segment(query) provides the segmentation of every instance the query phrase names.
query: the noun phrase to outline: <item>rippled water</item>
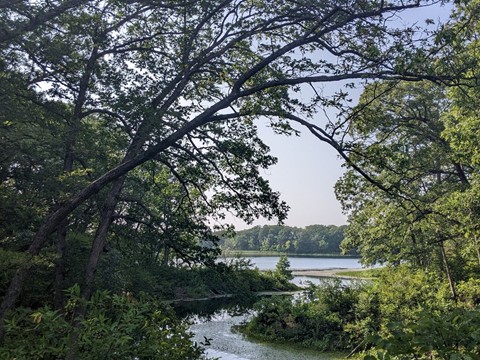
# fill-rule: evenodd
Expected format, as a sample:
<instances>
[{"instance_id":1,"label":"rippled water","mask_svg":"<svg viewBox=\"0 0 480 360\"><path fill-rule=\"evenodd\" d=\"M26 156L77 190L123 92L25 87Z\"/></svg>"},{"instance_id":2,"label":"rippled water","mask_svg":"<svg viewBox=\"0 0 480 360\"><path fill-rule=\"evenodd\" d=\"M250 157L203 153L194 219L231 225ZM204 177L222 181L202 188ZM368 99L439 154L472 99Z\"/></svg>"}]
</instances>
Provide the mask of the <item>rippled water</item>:
<instances>
[{"instance_id":1,"label":"rippled water","mask_svg":"<svg viewBox=\"0 0 480 360\"><path fill-rule=\"evenodd\" d=\"M259 343L246 339L242 334L232 331L232 326L237 325L248 318L250 309L253 301L243 303L237 299L218 299L202 302L197 302L189 304L184 304L185 308L176 310L183 316L190 317L194 323L190 328L194 335L194 341L200 344L209 344L205 346L207 356L224 360L311 360L332 359L333 355L310 351L290 348L277 345ZM289 257L290 269L319 269L342 268L358 268L362 266L356 258L319 258ZM261 270L274 269L279 257L251 257L252 263ZM307 281L317 283L321 280L317 278L303 276L295 278L294 283L303 284Z\"/></svg>"},{"instance_id":2,"label":"rippled water","mask_svg":"<svg viewBox=\"0 0 480 360\"><path fill-rule=\"evenodd\" d=\"M216 357L223 360L308 360L331 359L332 355L304 350L285 348L279 346L249 341L241 334L236 332L232 332L232 326L239 324L246 319L249 315L237 316L231 316L226 312L219 312L210 320L192 325L191 329L195 335L194 340L198 343L205 343L207 338L209 345L205 347L207 356L212 357Z\"/></svg>"}]
</instances>

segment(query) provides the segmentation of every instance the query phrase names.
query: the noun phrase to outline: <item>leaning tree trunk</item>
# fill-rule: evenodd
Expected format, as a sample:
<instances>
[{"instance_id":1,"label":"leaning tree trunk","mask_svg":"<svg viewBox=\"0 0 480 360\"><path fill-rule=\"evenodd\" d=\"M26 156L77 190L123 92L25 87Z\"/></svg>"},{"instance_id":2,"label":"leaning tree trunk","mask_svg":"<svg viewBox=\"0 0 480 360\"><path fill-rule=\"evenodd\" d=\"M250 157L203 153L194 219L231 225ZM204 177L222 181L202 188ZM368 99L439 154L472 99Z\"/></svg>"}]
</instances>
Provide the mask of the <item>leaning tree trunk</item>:
<instances>
[{"instance_id":1,"label":"leaning tree trunk","mask_svg":"<svg viewBox=\"0 0 480 360\"><path fill-rule=\"evenodd\" d=\"M440 247L443 261L445 270L449 284L452 295L452 299L453 298L455 302L457 299L457 295L455 283L453 278L446 254L443 241L442 243L441 241Z\"/></svg>"},{"instance_id":2,"label":"leaning tree trunk","mask_svg":"<svg viewBox=\"0 0 480 360\"><path fill-rule=\"evenodd\" d=\"M83 283L81 289L81 297L86 300L90 299L93 289L93 284L101 253L106 244L108 232L111 224L113 216L126 176L122 177L114 181L111 188L108 193L103 205L100 222L97 228L92 244L89 258L85 268ZM74 330L70 339L70 349L66 358L68 360L77 360L79 333L80 321L86 314L86 308L82 303L75 309L74 316Z\"/></svg>"},{"instance_id":3,"label":"leaning tree trunk","mask_svg":"<svg viewBox=\"0 0 480 360\"><path fill-rule=\"evenodd\" d=\"M92 245L89 258L85 268L84 277L81 292L82 298L89 299L91 295L93 287L93 282L98 265L101 253L106 245L108 232L110 227L115 209L118 202L118 198L121 192L125 179L125 175L113 182L111 189L108 193L101 212L101 219L96 232Z\"/></svg>"},{"instance_id":4,"label":"leaning tree trunk","mask_svg":"<svg viewBox=\"0 0 480 360\"><path fill-rule=\"evenodd\" d=\"M56 210L48 216L35 235L33 240L27 251L29 258L16 272L12 279L0 306L0 339L3 339L4 331L4 323L7 313L14 308L16 302L20 294L25 280L29 273L31 261L41 250L49 237L74 210L87 199L96 194L111 182L125 175L131 170L153 158L158 154L171 146L190 132L199 127L215 120L213 115L229 106L235 100L240 96L239 93L234 93L223 99L173 133L146 150L131 158L126 160L91 183Z\"/></svg>"},{"instance_id":5,"label":"leaning tree trunk","mask_svg":"<svg viewBox=\"0 0 480 360\"><path fill-rule=\"evenodd\" d=\"M55 273L54 296L54 306L55 310L61 311L64 307L64 295L65 273L65 267L66 261L65 257L66 245L66 241L67 227L65 223L63 223L57 233L56 244L56 249L57 257L55 267Z\"/></svg>"},{"instance_id":6,"label":"leaning tree trunk","mask_svg":"<svg viewBox=\"0 0 480 360\"><path fill-rule=\"evenodd\" d=\"M3 339L4 331L4 322L8 312L12 310L22 290L24 282L30 271L32 261L39 253L53 232L56 231L63 221L81 204L87 199L96 194L108 184L114 180L122 176L132 169L150 159L150 154L144 154L143 156L139 156L129 161L124 162L115 168L109 171L97 180L93 182L48 216L35 235L34 238L27 251L28 257L24 263L15 273L7 290L0 306L0 339Z\"/></svg>"}]
</instances>

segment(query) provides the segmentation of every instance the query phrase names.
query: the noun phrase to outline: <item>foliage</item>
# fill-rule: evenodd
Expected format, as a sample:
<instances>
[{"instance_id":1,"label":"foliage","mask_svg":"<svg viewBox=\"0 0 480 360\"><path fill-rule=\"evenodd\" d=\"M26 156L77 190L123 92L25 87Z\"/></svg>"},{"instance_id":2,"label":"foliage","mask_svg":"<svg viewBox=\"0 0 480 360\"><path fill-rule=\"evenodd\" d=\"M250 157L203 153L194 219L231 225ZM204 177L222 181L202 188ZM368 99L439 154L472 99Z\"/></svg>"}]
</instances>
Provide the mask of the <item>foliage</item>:
<instances>
[{"instance_id":1,"label":"foliage","mask_svg":"<svg viewBox=\"0 0 480 360\"><path fill-rule=\"evenodd\" d=\"M371 355L367 356L363 359L477 359L480 355L480 310L452 309L454 310L437 313L428 311L420 312L414 322L409 322L400 327L398 323L390 323L389 327L391 335L385 338L375 338L376 351Z\"/></svg>"},{"instance_id":2,"label":"foliage","mask_svg":"<svg viewBox=\"0 0 480 360\"><path fill-rule=\"evenodd\" d=\"M359 287L345 286L338 280L332 280L317 287L312 285L305 292L304 296L293 301L288 297L281 297L277 296L260 301L255 307L256 315L244 327L242 331L254 337L270 341L290 342L324 351L343 350L348 348L353 337L344 330L344 326L355 319L354 310L359 294Z\"/></svg>"},{"instance_id":3,"label":"foliage","mask_svg":"<svg viewBox=\"0 0 480 360\"><path fill-rule=\"evenodd\" d=\"M341 251L340 246L346 226L324 225L312 225L302 228L274 225L264 225L238 231L229 237L224 234L221 238L221 243L223 249L232 250L247 250L274 251L301 254L340 254Z\"/></svg>"},{"instance_id":4,"label":"foliage","mask_svg":"<svg viewBox=\"0 0 480 360\"><path fill-rule=\"evenodd\" d=\"M314 120L329 106L344 115L350 100L346 91L355 85L351 83L334 94L323 94L323 84L331 81L405 77L411 79L429 72L428 49L434 34L427 32L419 36L418 27L404 27L388 19L398 12L421 5L416 1L326 1L273 3L269 1L116 1L48 1L44 5L32 0L0 3L0 46L0 142L6 153L1 159L1 247L37 257L47 248L56 260L48 279L57 295L76 280L72 274L85 274L80 282L86 298L91 292L94 274L109 274L99 269L101 253L111 251L121 261L153 262L198 264L212 262L216 249L209 225L220 223L229 211L249 222L260 216L284 221L288 207L261 173L277 161L258 135L257 122L265 121L279 134L295 134L291 121L307 126L319 140L338 146L336 125L329 121L322 129ZM0 324L7 310L12 310L28 276L36 277L25 262L12 278L0 308ZM68 255L76 253L88 254L76 268L69 268ZM90 238L90 249L85 249L85 238Z\"/></svg>"},{"instance_id":5,"label":"foliage","mask_svg":"<svg viewBox=\"0 0 480 360\"><path fill-rule=\"evenodd\" d=\"M280 281L287 282L293 279L292 271L290 269L290 263L286 255L281 255L276 265L274 273L274 277L280 280Z\"/></svg>"},{"instance_id":6,"label":"foliage","mask_svg":"<svg viewBox=\"0 0 480 360\"><path fill-rule=\"evenodd\" d=\"M448 106L443 88L427 83L409 84L405 83L393 84L378 83L365 89L359 107L367 107L353 116L349 125L353 137L357 139L352 158L377 183L373 184L350 168L336 187L337 195L350 215L350 224L343 244L343 248L358 247L365 263L396 263L407 260L420 267L429 267L433 270L439 269L439 238L451 239L450 228L443 226L444 218L434 209L440 199L456 189L463 189L467 175L452 158L449 146L441 137L444 126L441 120L441 114Z\"/></svg>"},{"instance_id":7,"label":"foliage","mask_svg":"<svg viewBox=\"0 0 480 360\"><path fill-rule=\"evenodd\" d=\"M376 356L380 358L451 358L457 356L464 358L475 358L479 356L478 337L478 322L480 318L478 310L478 280L474 279L459 284L460 301L455 302L449 297L448 286L444 281L440 281L430 274L404 266L382 269L375 280L345 285L339 280L327 281L319 285L310 285L301 297L295 299L274 297L260 301L256 306L257 313L242 329L247 335L269 341L300 343L307 347L325 350L363 352L366 357Z\"/></svg>"},{"instance_id":8,"label":"foliage","mask_svg":"<svg viewBox=\"0 0 480 360\"><path fill-rule=\"evenodd\" d=\"M357 248L366 264L382 263L390 265L375 281L359 290L350 303L348 293L324 288L325 297L322 301L270 303L260 306L258 317L246 328L271 340L293 339L304 330L299 327L297 313L308 314L308 310L322 314L309 327L314 329L322 324L329 327L329 332L311 336L312 342L321 341L332 347L369 350L364 359L480 359L479 335L478 270L480 265L479 228L479 130L478 122L479 2L475 1L457 2L451 22L440 28L434 41L438 46L437 58L432 62L437 71L450 75L459 81L451 88L443 81L432 82L378 81L366 85L359 103L346 118L338 121L336 129L346 135L341 144L342 153L347 161L347 171L336 187L337 196L348 214L350 223L343 244L344 249ZM414 65L422 66L420 60Z\"/></svg>"},{"instance_id":9,"label":"foliage","mask_svg":"<svg viewBox=\"0 0 480 360\"><path fill-rule=\"evenodd\" d=\"M357 248L366 264L398 264L405 262L418 269L427 270L448 279L452 297L457 297L456 285L459 281L466 280L478 272L480 261L478 205L478 167L475 158L478 146L476 126L478 107L478 26L479 22L478 1L457 4L452 14L452 21L441 28L435 41L442 47L435 62L439 69L448 70L463 79L456 86L448 87L443 84L427 82L407 83L377 82L366 87L357 107L343 125L351 136L347 151L351 154L349 168L336 187L336 193L349 217L349 224L342 247L346 249Z\"/></svg>"},{"instance_id":10,"label":"foliage","mask_svg":"<svg viewBox=\"0 0 480 360\"><path fill-rule=\"evenodd\" d=\"M254 289L289 278L284 262L273 281L250 270L233 271L227 266L214 264L218 243L210 224L220 224L230 211L249 222L260 216L284 220L288 207L261 173L277 161L258 135L257 122L265 121L279 134L296 134L292 122L306 127L316 138L334 147L351 168L337 191L352 219L345 246L359 247L367 263L384 262L398 265L404 261L447 277L455 298L454 279L466 279L476 270L475 254L480 264L477 209L478 169L477 141L476 102L469 110L463 94L476 97L478 0L458 4L455 22L434 32L416 26L406 27L393 20L400 11L431 3L427 1L220 1L46 1L1 1L0 7L0 60L0 235L1 257L13 258L1 266L12 281L1 280L0 339L6 315L19 303L40 308L58 298L62 291L78 281L82 286L82 298L89 301L92 288L131 289L184 296L231 289ZM381 326L367 313L384 310L385 319L395 317L396 307L389 310L374 293L364 296L336 285L310 299L304 318L308 328L281 319L274 329L288 329L290 339L312 327L316 347L342 347ZM120 330L132 326L140 336L149 330L161 342L186 340L178 345L189 352L188 335L176 340L175 326L150 328L137 325L148 317L131 309L119 300L98 295L84 320L79 339L97 351L124 351L124 342L143 352L142 340ZM285 228L269 230L265 236L238 241L244 247L266 250L305 252L338 251L339 232L332 228L332 242L312 227L298 234ZM51 323L61 334L70 329L58 313L44 311L34 318L46 341L53 341ZM458 75L469 81L467 88L447 93L443 87L424 82L413 87L412 82L423 78L454 85ZM351 109L348 91L361 83L367 86L358 107ZM102 349L88 327L102 338L108 326L120 334ZM8 334L19 352L29 348L14 326ZM424 297L401 283L399 291L414 305ZM324 92L324 83L350 81L332 95ZM331 109L335 110L336 120L316 121ZM362 304L362 317L353 320L355 304ZM21 292L31 284L38 285L40 296L30 296L37 287ZM297 308L282 303L285 317ZM120 308L107 316L106 311L118 303ZM60 343L51 351L59 351L69 344ZM437 59L450 49L454 56ZM162 323L151 308L147 314ZM19 315L28 330L27 315ZM40 352L49 350L39 342Z\"/></svg>"},{"instance_id":11,"label":"foliage","mask_svg":"<svg viewBox=\"0 0 480 360\"><path fill-rule=\"evenodd\" d=\"M186 326L177 319L171 309L151 297L141 295L135 299L130 292L119 295L112 295L106 292L98 292L85 304L88 309L88 315L80 320L80 327L74 328L72 314L78 302L83 302L79 295L79 288L75 287L69 290L68 302L63 312L54 311L47 307L34 310L21 307L11 314L6 324L5 340L0 350L0 357L5 359L28 358L56 359L65 357L69 350L73 332L78 331L78 359L99 359L103 358L120 359L202 359L202 350L190 341L191 336L188 332Z\"/></svg>"},{"instance_id":12,"label":"foliage","mask_svg":"<svg viewBox=\"0 0 480 360\"><path fill-rule=\"evenodd\" d=\"M391 322L413 321L421 311L438 311L449 307L452 303L448 292L448 288L446 282L437 278L435 274L426 272L421 270L415 270L404 265L399 267L394 267L384 272L374 286L380 297L380 309L383 319L383 330L388 333L387 324Z\"/></svg>"},{"instance_id":13,"label":"foliage","mask_svg":"<svg viewBox=\"0 0 480 360\"><path fill-rule=\"evenodd\" d=\"M262 272L240 259L229 262L219 262L214 265L186 267L175 267L153 264L147 268L142 264L134 264L122 263L114 277L110 274L107 265L114 259L110 252L106 256L107 263L100 267L101 275L97 281L97 286L118 293L122 291L128 291L136 294L143 291L165 300L182 300L226 295L251 296L256 292L278 290L296 290L296 286L286 280L281 281L270 272Z\"/></svg>"}]
</instances>

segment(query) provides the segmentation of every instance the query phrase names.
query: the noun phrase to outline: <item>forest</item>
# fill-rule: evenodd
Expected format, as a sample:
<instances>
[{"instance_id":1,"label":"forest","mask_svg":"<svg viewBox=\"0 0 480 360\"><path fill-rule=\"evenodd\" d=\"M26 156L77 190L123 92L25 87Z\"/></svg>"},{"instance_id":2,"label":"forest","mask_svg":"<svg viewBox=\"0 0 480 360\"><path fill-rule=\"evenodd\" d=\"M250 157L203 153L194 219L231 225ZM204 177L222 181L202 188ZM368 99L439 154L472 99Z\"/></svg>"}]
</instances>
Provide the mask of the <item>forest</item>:
<instances>
[{"instance_id":1,"label":"forest","mask_svg":"<svg viewBox=\"0 0 480 360\"><path fill-rule=\"evenodd\" d=\"M292 290L285 256L276 271L261 273L241 259L219 262L220 244L228 238L239 247L306 253L329 251L342 232L342 252L358 251L365 265L383 266L369 282L352 287L335 281L307 288L301 300L259 301L255 317L240 331L266 341L290 343L365 359L478 359L480 355L480 100L479 66L480 1L382 0L181 0L0 0L0 359L205 359L203 346L193 342L187 323L178 318L165 301L212 295L249 294L263 290ZM257 129L265 124L288 143L290 136L311 136L335 150L346 168L334 191L348 217L348 227L335 228L313 225L301 231L283 227L288 238L276 236L277 227L258 228L256 241L252 232L237 232L227 220L232 214L248 223L260 218L285 223L289 208L265 176L277 161ZM431 10L445 15L408 21L409 17ZM331 234L316 237L308 235L313 229Z\"/></svg>"},{"instance_id":2,"label":"forest","mask_svg":"<svg viewBox=\"0 0 480 360\"><path fill-rule=\"evenodd\" d=\"M275 225L265 225L263 226L258 226L248 229L236 231L234 235L229 237L224 237L220 236L219 244L222 249L227 251L238 250L272 251L289 253L290 254L323 254L340 255L342 252L340 245L343 240L346 226L324 225L310 225L304 228Z\"/></svg>"}]
</instances>

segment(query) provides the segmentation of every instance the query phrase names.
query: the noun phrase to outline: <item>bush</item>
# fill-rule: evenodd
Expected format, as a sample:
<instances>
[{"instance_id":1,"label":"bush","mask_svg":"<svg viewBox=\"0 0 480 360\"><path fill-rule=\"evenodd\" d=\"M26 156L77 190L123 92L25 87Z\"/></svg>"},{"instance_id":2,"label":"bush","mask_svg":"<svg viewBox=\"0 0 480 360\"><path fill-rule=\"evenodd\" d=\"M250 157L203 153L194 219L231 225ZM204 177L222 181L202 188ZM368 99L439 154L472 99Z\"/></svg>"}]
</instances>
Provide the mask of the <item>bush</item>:
<instances>
[{"instance_id":1,"label":"bush","mask_svg":"<svg viewBox=\"0 0 480 360\"><path fill-rule=\"evenodd\" d=\"M69 300L64 310L64 314L47 308L32 310L23 308L15 311L6 323L6 332L3 345L0 349L0 359L64 359L70 350L72 335L78 330L78 359L129 359L164 359L181 360L202 358L202 349L191 342L191 336L185 324L181 323L170 308L150 297L142 295L136 300L130 294L112 295L106 292L97 292L90 301L86 302L87 316L81 320L77 328L73 327L72 311L81 303L78 286L69 291Z\"/></svg>"},{"instance_id":2,"label":"bush","mask_svg":"<svg viewBox=\"0 0 480 360\"><path fill-rule=\"evenodd\" d=\"M480 295L480 282L476 280L459 283L458 290L461 302L456 304L451 300L448 288L448 284L423 271L413 271L406 266L399 266L392 269L385 269L377 280L364 283L360 282L346 285L339 280L326 281L317 286L312 285L306 289L303 297L295 302L291 298L262 300L257 306L257 314L244 328L244 332L249 335L271 341L287 341L326 351L365 350L378 346L381 356L406 356L411 359L431 356L437 358L444 356L452 358L459 354L465 358L479 351L480 330L475 330L480 318L476 310ZM449 336L449 340L436 344L439 340Z\"/></svg>"},{"instance_id":3,"label":"bush","mask_svg":"<svg viewBox=\"0 0 480 360\"><path fill-rule=\"evenodd\" d=\"M351 340L351 333L344 331L345 326L350 322L356 321L355 308L361 287L344 285L338 280L331 280L317 286L311 285L305 292L303 297L292 301L292 297L281 297L277 296L262 300L255 305L256 315L240 330L253 337L271 341L282 341L300 344L323 351L345 350L349 347Z\"/></svg>"},{"instance_id":4,"label":"bush","mask_svg":"<svg viewBox=\"0 0 480 360\"><path fill-rule=\"evenodd\" d=\"M476 310L469 310L457 308L450 311L436 312L424 311L419 314L416 320L403 325L396 323L389 324L390 336L382 338L377 336L376 343L376 350L364 358L367 359L473 359L480 359L480 312Z\"/></svg>"}]
</instances>

